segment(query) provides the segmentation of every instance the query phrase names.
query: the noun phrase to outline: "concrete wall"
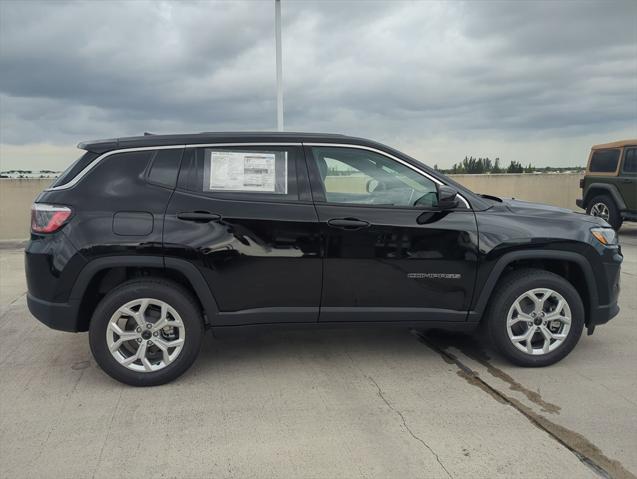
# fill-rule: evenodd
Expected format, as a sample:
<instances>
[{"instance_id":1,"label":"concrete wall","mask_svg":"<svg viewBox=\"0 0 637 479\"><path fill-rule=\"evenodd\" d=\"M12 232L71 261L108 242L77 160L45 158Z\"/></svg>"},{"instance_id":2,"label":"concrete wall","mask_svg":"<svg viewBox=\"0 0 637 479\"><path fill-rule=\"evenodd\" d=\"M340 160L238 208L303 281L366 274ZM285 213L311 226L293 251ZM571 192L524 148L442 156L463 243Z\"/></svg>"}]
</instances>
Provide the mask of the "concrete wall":
<instances>
[{"instance_id":1,"label":"concrete wall","mask_svg":"<svg viewBox=\"0 0 637 479\"><path fill-rule=\"evenodd\" d=\"M505 175L451 175L455 180L476 192L493 194L497 196L510 197L560 206L576 210L575 201L580 196L579 181L581 174L507 174ZM49 179L0 179L0 240L27 238L29 233L30 207L35 197L53 181ZM343 184L339 190L351 192L353 188L365 192L365 180L359 177L343 177L330 180Z\"/></svg>"},{"instance_id":2,"label":"concrete wall","mask_svg":"<svg viewBox=\"0 0 637 479\"><path fill-rule=\"evenodd\" d=\"M0 240L15 239L24 239L28 237L30 226L30 211L33 201L38 194L52 183L53 179L0 179Z\"/></svg>"},{"instance_id":3,"label":"concrete wall","mask_svg":"<svg viewBox=\"0 0 637 479\"><path fill-rule=\"evenodd\" d=\"M582 172L572 174L507 174L485 175L450 175L453 179L469 189L477 193L490 194L502 197L513 197L517 199L554 205L574 210L578 210L575 203L576 199L581 197L581 190L579 186L579 180L584 177Z\"/></svg>"}]
</instances>

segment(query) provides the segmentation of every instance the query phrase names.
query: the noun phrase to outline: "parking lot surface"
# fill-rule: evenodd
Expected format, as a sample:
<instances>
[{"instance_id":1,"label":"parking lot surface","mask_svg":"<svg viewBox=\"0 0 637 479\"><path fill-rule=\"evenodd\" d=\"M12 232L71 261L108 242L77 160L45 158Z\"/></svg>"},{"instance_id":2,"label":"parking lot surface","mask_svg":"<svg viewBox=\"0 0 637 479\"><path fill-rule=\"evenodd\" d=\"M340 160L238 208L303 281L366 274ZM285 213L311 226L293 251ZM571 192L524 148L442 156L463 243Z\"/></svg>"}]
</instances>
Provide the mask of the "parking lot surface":
<instances>
[{"instance_id":1,"label":"parking lot surface","mask_svg":"<svg viewBox=\"0 0 637 479\"><path fill-rule=\"evenodd\" d=\"M263 478L276 477L306 478L417 478L635 477L637 466L637 225L626 225L620 234L624 257L620 316L585 337L566 359L549 368L527 369L511 366L474 336L433 334L422 336L408 330L354 329L236 332L215 338L208 334L200 356L192 369L175 383L143 390L119 384L100 371L91 358L86 335L52 331L29 315L26 305L22 250L0 249L0 459L0 478L43 477Z\"/></svg>"}]
</instances>

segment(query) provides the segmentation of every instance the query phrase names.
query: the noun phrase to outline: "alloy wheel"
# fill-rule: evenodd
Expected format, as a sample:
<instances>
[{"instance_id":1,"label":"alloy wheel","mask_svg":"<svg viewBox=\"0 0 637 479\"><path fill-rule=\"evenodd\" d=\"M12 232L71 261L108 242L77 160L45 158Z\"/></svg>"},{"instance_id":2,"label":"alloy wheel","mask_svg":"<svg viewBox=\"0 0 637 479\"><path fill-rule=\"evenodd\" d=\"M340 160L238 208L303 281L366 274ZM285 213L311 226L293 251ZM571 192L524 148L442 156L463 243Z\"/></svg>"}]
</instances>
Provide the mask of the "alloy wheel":
<instances>
[{"instance_id":1,"label":"alloy wheel","mask_svg":"<svg viewBox=\"0 0 637 479\"><path fill-rule=\"evenodd\" d=\"M109 350L115 359L122 365L131 370L138 372L152 372L160 370L174 362L182 351L185 341L185 328L181 318L174 308L164 301L150 298L140 298L129 302L120 307L110 318L106 331L106 339Z\"/></svg>"},{"instance_id":2,"label":"alloy wheel","mask_svg":"<svg viewBox=\"0 0 637 479\"><path fill-rule=\"evenodd\" d=\"M525 353L532 355L543 355L556 350L563 344L568 336L571 326L571 310L565 298L556 291L545 288L535 288L524 293L515 300L508 313L506 325L509 339L516 348Z\"/></svg>"},{"instance_id":3,"label":"alloy wheel","mask_svg":"<svg viewBox=\"0 0 637 479\"><path fill-rule=\"evenodd\" d=\"M595 203L591 208L590 213L593 217L594 216L600 217L606 221L608 221L610 217L610 213L608 208L606 204L599 202L600 203Z\"/></svg>"}]
</instances>

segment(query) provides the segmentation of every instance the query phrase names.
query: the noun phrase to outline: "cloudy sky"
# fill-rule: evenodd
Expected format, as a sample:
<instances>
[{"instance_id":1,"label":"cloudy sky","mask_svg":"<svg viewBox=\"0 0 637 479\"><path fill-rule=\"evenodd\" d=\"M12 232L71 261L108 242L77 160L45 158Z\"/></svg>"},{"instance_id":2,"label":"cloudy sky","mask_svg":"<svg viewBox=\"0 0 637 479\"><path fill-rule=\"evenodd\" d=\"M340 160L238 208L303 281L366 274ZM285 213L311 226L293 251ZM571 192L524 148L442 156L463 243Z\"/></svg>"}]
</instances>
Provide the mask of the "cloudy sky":
<instances>
[{"instance_id":1,"label":"cloudy sky","mask_svg":"<svg viewBox=\"0 0 637 479\"><path fill-rule=\"evenodd\" d=\"M591 144L637 136L637 1L465 2L310 2L282 0L285 125L287 130L337 132L372 138L400 149L429 164L447 167L467 155L500 157L505 165L512 159L541 166L583 165ZM136 135L146 131L158 133L275 129L276 109L273 0L220 2L108 1L67 2L0 1L0 168L63 168L79 154L74 145L85 139Z\"/></svg>"}]
</instances>

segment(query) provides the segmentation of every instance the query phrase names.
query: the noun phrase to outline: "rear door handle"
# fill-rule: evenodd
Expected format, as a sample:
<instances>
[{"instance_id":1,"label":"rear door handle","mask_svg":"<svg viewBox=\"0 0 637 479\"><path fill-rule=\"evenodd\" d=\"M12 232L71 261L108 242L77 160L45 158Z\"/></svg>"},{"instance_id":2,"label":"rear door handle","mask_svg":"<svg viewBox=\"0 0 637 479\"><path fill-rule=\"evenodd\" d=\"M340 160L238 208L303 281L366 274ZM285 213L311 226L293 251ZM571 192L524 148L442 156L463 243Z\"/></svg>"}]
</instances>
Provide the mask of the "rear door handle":
<instances>
[{"instance_id":1,"label":"rear door handle","mask_svg":"<svg viewBox=\"0 0 637 479\"><path fill-rule=\"evenodd\" d=\"M326 221L330 227L348 230L357 230L365 228L370 226L369 222L361 220L354 218L339 218Z\"/></svg>"},{"instance_id":2,"label":"rear door handle","mask_svg":"<svg viewBox=\"0 0 637 479\"><path fill-rule=\"evenodd\" d=\"M181 220L198 222L202 223L206 223L211 221L215 221L221 219L221 215L208 212L198 211L192 212L185 212L177 214L177 218Z\"/></svg>"},{"instance_id":3,"label":"rear door handle","mask_svg":"<svg viewBox=\"0 0 637 479\"><path fill-rule=\"evenodd\" d=\"M622 182L625 183L631 183L634 181L631 179L623 179Z\"/></svg>"}]
</instances>

